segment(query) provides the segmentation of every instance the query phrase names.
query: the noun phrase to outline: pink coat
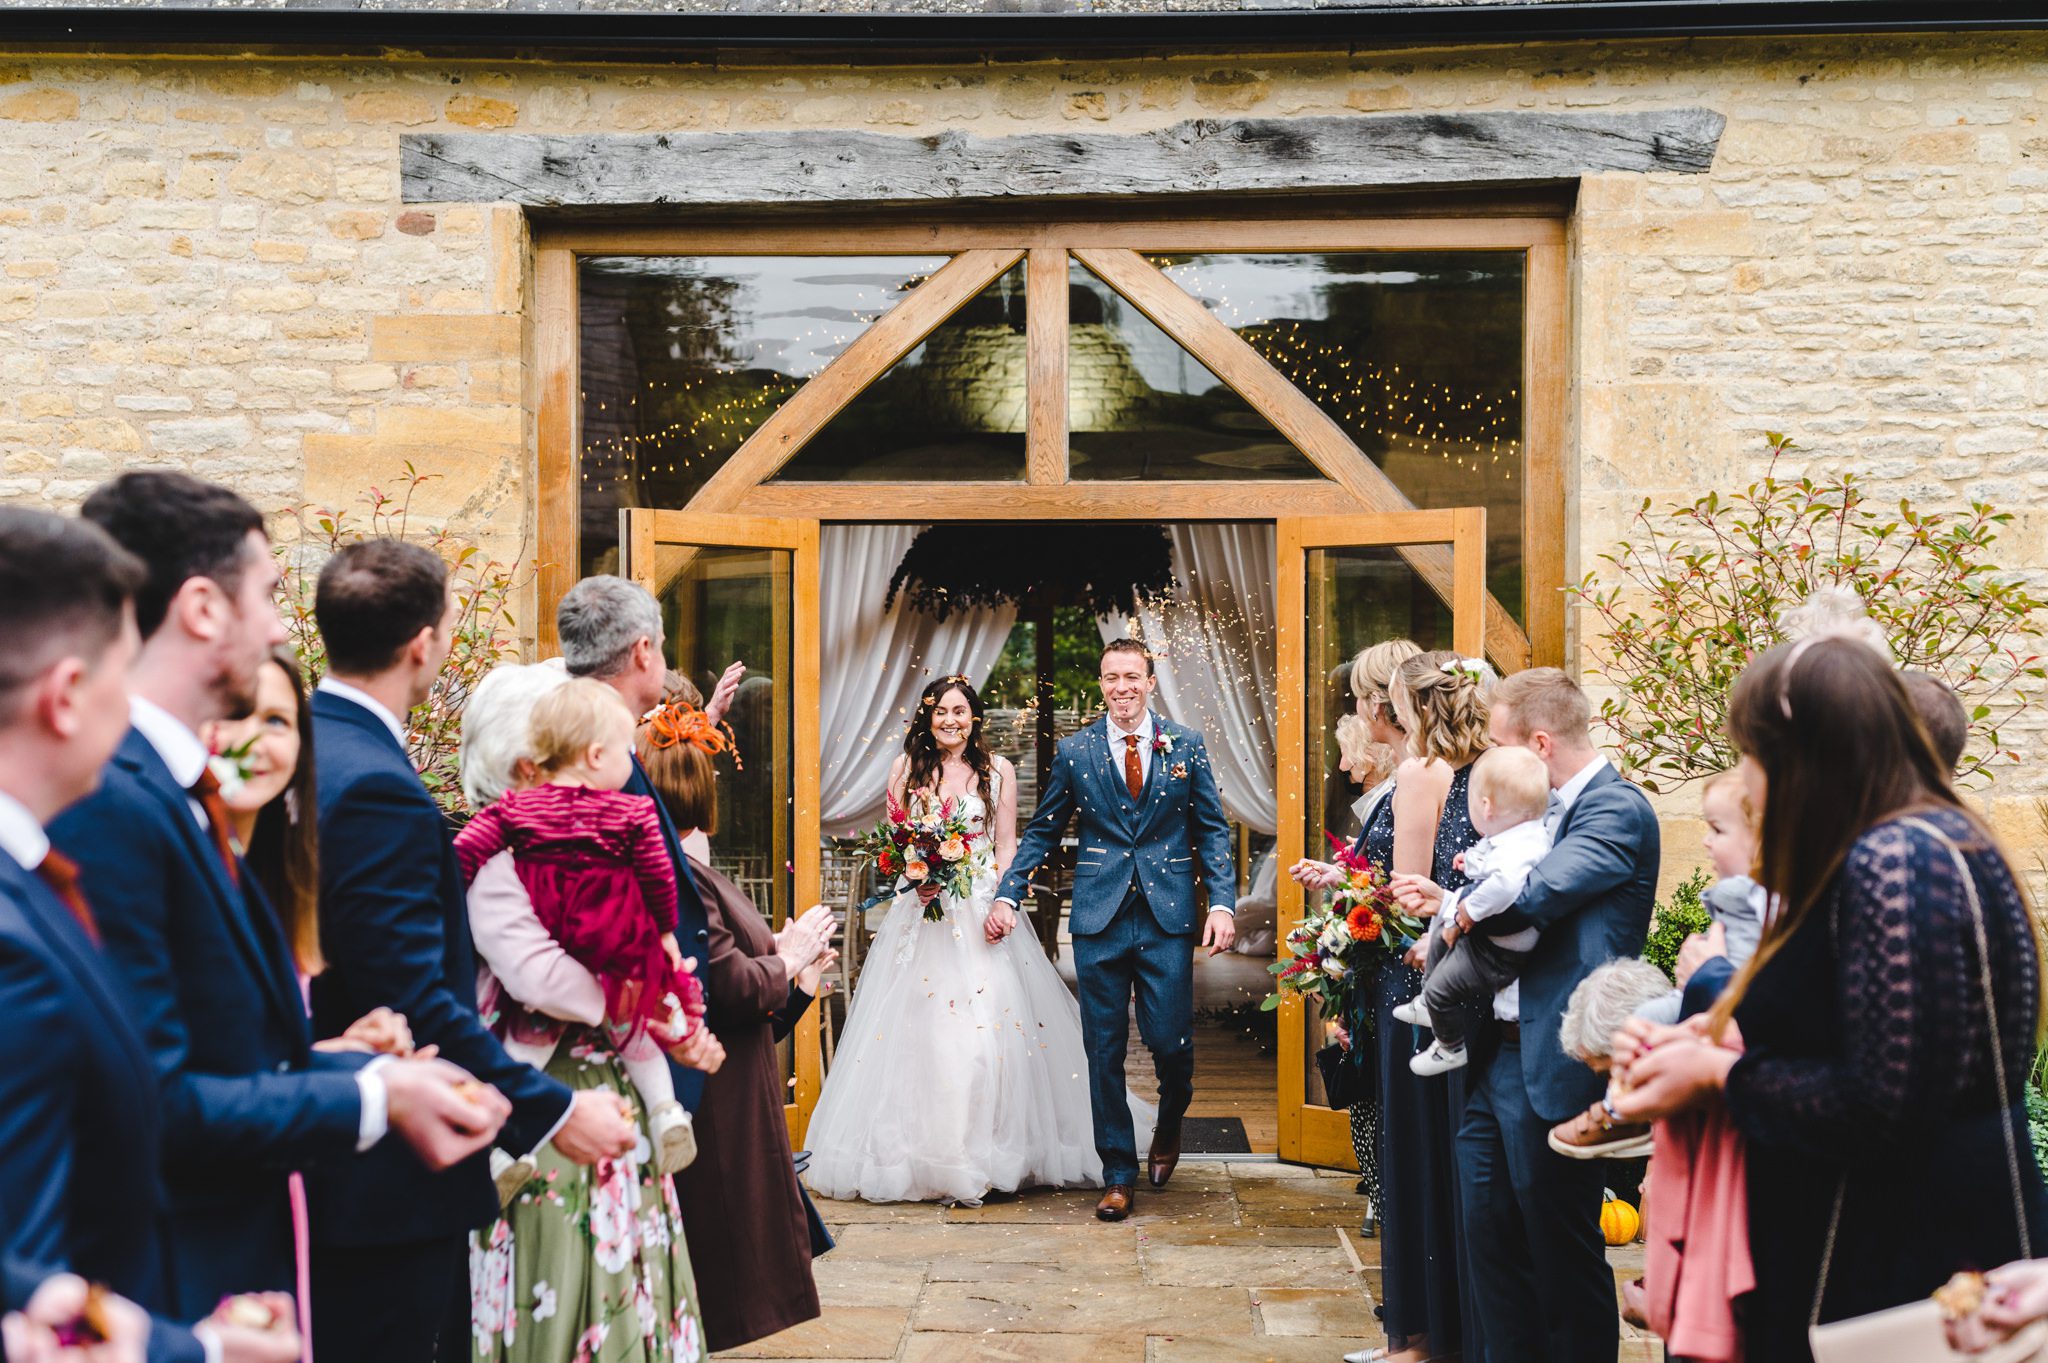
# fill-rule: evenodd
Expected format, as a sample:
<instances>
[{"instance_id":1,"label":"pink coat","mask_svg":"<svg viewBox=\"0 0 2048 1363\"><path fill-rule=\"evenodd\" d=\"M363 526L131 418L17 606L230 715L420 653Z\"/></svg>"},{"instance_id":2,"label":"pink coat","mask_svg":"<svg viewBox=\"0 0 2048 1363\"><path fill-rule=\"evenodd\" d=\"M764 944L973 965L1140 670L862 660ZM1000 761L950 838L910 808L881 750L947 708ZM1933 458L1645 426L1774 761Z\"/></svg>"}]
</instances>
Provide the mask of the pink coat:
<instances>
[{"instance_id":1,"label":"pink coat","mask_svg":"<svg viewBox=\"0 0 2048 1363\"><path fill-rule=\"evenodd\" d=\"M1706 1111L1684 1113L1657 1123L1649 1204L1645 1282L1646 1312L1652 1329L1664 1338L1669 1357L1721 1363L1741 1363L1741 1340L1734 1316L1734 1300L1755 1288L1747 1214L1746 1146L1724 1109L1716 1106Z\"/></svg>"}]
</instances>

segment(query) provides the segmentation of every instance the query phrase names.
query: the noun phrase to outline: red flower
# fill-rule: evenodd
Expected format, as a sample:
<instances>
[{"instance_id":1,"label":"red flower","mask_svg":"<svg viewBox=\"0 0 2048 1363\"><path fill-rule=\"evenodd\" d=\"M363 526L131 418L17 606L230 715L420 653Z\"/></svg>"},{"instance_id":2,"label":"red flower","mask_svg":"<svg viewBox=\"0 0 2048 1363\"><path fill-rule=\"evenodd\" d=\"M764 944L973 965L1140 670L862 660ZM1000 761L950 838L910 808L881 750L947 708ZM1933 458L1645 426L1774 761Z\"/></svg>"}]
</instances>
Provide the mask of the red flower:
<instances>
[{"instance_id":1,"label":"red flower","mask_svg":"<svg viewBox=\"0 0 2048 1363\"><path fill-rule=\"evenodd\" d=\"M1380 935L1383 924L1373 903L1363 903L1354 908L1347 917L1347 926L1354 940L1370 942L1376 940Z\"/></svg>"}]
</instances>

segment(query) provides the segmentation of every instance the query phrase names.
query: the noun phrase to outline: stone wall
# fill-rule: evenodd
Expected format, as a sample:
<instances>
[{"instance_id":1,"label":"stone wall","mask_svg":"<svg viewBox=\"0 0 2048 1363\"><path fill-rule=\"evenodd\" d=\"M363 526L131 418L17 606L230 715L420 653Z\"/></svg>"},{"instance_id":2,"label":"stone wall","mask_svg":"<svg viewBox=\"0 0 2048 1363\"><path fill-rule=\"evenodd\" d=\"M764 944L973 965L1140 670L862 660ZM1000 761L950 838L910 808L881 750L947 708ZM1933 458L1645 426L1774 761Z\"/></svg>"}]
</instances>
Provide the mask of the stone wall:
<instances>
[{"instance_id":1,"label":"stone wall","mask_svg":"<svg viewBox=\"0 0 2048 1363\"><path fill-rule=\"evenodd\" d=\"M1948 506L1985 497L2017 512L2003 557L2033 573L2048 567L2044 296L2048 215L2048 37L1741 40L1322 56L1018 63L937 68L558 66L536 63L0 55L0 497L68 506L115 469L162 462L235 483L270 509L347 501L408 463L441 475L418 508L514 550L531 524L532 392L524 220L513 209L401 204L397 137L427 128L583 132L852 127L894 132L1152 128L1195 116L1343 114L1347 111L1710 107L1730 120L1712 174L1599 177L1584 182L1574 222L1571 525L1574 574L1617 534L1636 501L1735 486L1757 475L1765 428L1797 432L1812 468L1854 468L1890 494ZM1992 808L2015 842L2038 843L2031 774L2003 782ZM1674 862L1695 856L1689 821L1672 824Z\"/></svg>"}]
</instances>

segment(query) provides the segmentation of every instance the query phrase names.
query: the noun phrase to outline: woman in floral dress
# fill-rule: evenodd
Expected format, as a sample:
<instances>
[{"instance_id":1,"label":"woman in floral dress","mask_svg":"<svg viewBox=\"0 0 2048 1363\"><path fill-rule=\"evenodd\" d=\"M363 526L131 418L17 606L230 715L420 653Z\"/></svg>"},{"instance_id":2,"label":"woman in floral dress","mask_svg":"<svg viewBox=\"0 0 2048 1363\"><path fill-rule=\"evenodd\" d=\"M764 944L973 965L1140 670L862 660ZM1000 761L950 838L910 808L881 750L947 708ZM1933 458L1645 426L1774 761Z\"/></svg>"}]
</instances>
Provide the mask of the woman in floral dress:
<instances>
[{"instance_id":1,"label":"woman in floral dress","mask_svg":"<svg viewBox=\"0 0 2048 1363\"><path fill-rule=\"evenodd\" d=\"M671 1180L657 1172L643 1107L604 1028L601 986L552 942L535 918L506 853L480 870L468 897L473 933L486 965L478 983L483 1012L497 1030L519 1024L522 1037L541 1027L560 1035L545 1073L575 1090L607 1088L633 1109L640 1140L626 1159L578 1167L547 1144L532 1154L533 1171L492 1225L471 1237L472 1353L473 1363L696 1363L707 1355L681 1214ZM566 678L557 667L511 665L494 670L466 705L463 740L463 779L468 800L479 809L520 784L532 768L524 746L530 710L537 698Z\"/></svg>"}]
</instances>

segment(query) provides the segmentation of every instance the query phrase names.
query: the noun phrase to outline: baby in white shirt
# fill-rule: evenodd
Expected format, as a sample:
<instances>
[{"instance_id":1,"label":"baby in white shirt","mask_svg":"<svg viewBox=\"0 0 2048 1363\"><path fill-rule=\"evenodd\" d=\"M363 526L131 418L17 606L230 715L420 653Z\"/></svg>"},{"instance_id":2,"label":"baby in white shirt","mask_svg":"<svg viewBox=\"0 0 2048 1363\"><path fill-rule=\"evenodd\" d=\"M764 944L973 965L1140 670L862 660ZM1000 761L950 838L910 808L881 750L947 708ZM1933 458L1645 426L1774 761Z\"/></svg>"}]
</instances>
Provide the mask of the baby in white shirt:
<instances>
[{"instance_id":1,"label":"baby in white shirt","mask_svg":"<svg viewBox=\"0 0 2048 1363\"><path fill-rule=\"evenodd\" d=\"M1468 793L1472 823L1484 836L1463 854L1463 868L1471 883L1445 897L1430 935L1421 997L1391 1011L1395 1018L1435 1030L1433 1044L1413 1057L1409 1067L1420 1076L1438 1074L1467 1064L1466 1040L1491 1012L1495 993L1516 978L1539 935L1534 927L1492 937L1476 932L1461 935L1457 922L1459 908L1475 924L1512 908L1530 872L1551 848L1552 838L1544 823L1551 789L1546 768L1536 755L1521 747L1497 747L1480 756L1472 771Z\"/></svg>"}]
</instances>

